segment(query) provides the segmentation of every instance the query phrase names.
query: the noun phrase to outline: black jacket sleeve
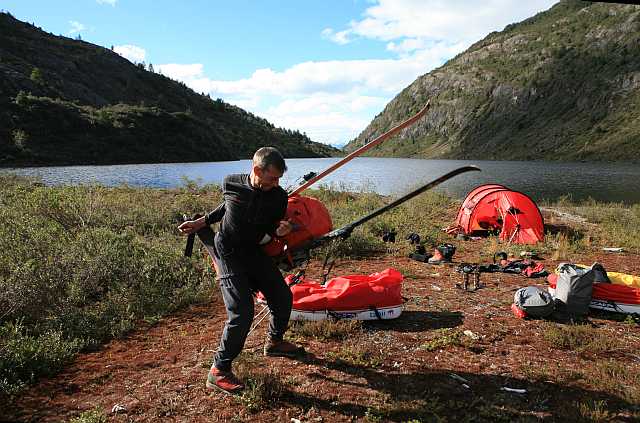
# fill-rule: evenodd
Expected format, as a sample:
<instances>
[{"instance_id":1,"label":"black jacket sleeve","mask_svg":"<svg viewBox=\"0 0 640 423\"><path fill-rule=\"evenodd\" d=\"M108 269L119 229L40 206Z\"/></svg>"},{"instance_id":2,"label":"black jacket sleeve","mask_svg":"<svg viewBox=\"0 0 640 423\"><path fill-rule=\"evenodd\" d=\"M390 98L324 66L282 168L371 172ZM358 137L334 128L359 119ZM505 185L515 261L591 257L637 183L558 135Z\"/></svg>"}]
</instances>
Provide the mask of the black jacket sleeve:
<instances>
[{"instance_id":1,"label":"black jacket sleeve","mask_svg":"<svg viewBox=\"0 0 640 423\"><path fill-rule=\"evenodd\" d=\"M288 204L288 196L285 191L280 197L279 202L279 208L278 217L275 222L271 225L271 229L268 233L271 235L275 235L276 230L279 226L281 220L284 220Z\"/></svg>"},{"instance_id":2,"label":"black jacket sleeve","mask_svg":"<svg viewBox=\"0 0 640 423\"><path fill-rule=\"evenodd\" d=\"M224 202L219 205L212 211L211 211L205 215L205 223L208 225L221 221L223 216L225 213L225 204Z\"/></svg>"}]
</instances>

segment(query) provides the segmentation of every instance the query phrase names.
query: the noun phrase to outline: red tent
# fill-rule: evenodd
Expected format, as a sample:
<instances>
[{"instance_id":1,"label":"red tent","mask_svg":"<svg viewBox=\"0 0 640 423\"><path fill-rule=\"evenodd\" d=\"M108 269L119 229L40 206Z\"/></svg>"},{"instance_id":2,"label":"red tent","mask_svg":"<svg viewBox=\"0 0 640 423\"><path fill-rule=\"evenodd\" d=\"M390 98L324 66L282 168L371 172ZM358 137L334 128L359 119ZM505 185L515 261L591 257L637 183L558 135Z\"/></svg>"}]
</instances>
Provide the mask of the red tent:
<instances>
[{"instance_id":1,"label":"red tent","mask_svg":"<svg viewBox=\"0 0 640 423\"><path fill-rule=\"evenodd\" d=\"M471 234L477 231L500 231L500 240L521 244L534 244L544 240L544 222L537 205L526 195L498 184L487 184L476 187L468 194L459 209L455 224L465 234Z\"/></svg>"}]
</instances>

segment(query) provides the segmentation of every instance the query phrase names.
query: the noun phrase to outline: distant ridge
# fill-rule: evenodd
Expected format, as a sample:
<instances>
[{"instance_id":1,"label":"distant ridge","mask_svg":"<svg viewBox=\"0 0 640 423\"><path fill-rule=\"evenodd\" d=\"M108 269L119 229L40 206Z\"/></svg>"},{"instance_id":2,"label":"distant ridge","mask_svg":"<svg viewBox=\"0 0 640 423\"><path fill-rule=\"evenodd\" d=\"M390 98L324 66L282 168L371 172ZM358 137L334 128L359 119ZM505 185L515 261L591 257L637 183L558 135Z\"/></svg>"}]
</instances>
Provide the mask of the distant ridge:
<instances>
[{"instance_id":1,"label":"distant ridge","mask_svg":"<svg viewBox=\"0 0 640 423\"><path fill-rule=\"evenodd\" d=\"M311 140L300 132L277 128L269 122L237 107L196 93L181 83L149 70L142 64L135 65L108 49L82 41L50 34L32 25L15 19L8 13L0 13L0 165L46 165L213 161L247 159L259 146L270 145L278 147L286 157L324 157L339 154L337 149Z\"/></svg>"},{"instance_id":2,"label":"distant ridge","mask_svg":"<svg viewBox=\"0 0 640 423\"><path fill-rule=\"evenodd\" d=\"M407 157L473 159L624 161L640 161L640 6L586 2L571 0L560 2L548 10L517 24L508 25L503 31L492 33L437 69L420 77L396 96L359 136L345 147L346 153L356 149L414 113L430 98L432 103L431 111L416 124L402 132L400 139L392 140L372 150L370 155Z\"/></svg>"}]
</instances>

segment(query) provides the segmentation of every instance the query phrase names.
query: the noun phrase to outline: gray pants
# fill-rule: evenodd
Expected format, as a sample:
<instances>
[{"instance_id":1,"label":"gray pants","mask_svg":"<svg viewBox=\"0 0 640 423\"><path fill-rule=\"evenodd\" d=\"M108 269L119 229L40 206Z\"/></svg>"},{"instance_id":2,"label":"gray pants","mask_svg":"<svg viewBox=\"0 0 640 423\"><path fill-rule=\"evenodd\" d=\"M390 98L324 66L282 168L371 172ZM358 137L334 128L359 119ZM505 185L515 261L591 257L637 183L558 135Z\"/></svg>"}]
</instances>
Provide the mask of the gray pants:
<instances>
[{"instance_id":1,"label":"gray pants","mask_svg":"<svg viewBox=\"0 0 640 423\"><path fill-rule=\"evenodd\" d=\"M282 340L288 326L292 305L292 294L272 258L268 257L260 248L239 249L229 245L221 234L217 233L215 239L216 254L215 259L217 267L220 286L227 313L227 319L217 352L214 356L214 366L220 370L229 371L233 360L240 354L251 326L254 314L254 293L260 291L264 296L271 313L268 331L268 336L275 340Z\"/></svg>"}]
</instances>

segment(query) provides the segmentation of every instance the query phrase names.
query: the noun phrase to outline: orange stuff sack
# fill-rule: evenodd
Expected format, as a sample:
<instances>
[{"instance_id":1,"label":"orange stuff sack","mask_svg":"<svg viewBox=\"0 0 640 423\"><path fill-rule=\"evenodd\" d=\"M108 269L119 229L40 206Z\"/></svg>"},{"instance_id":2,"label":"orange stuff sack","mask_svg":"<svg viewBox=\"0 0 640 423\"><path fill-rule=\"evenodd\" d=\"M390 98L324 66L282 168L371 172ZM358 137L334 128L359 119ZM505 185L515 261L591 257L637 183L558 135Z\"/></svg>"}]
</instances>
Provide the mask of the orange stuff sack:
<instances>
[{"instance_id":1,"label":"orange stuff sack","mask_svg":"<svg viewBox=\"0 0 640 423\"><path fill-rule=\"evenodd\" d=\"M282 254L286 245L288 250L294 250L312 240L321 237L332 230L332 221L329 212L322 202L314 198L301 196L291 196L288 200L287 212L285 218L291 222L293 226L292 232L284 237L273 239L263 247L269 256L278 256Z\"/></svg>"}]
</instances>

